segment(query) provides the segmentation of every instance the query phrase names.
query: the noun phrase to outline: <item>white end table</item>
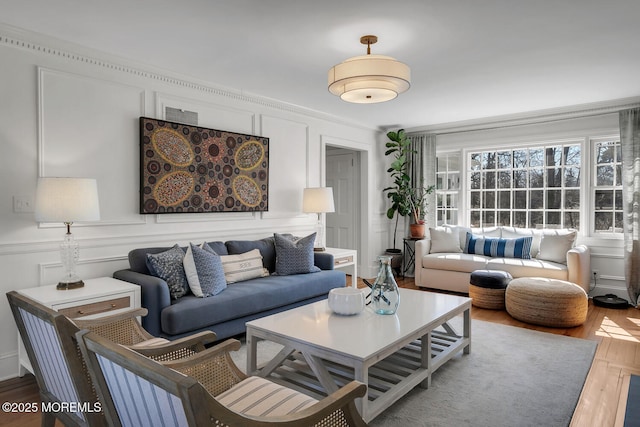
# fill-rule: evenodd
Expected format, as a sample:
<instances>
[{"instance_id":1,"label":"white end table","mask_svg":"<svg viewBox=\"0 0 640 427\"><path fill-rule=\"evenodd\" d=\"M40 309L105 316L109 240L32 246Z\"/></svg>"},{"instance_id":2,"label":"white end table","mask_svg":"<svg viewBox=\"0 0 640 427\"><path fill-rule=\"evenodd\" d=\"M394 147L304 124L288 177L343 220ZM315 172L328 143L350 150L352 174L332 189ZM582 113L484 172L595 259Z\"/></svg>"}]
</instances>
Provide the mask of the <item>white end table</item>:
<instances>
[{"instance_id":1,"label":"white end table","mask_svg":"<svg viewBox=\"0 0 640 427\"><path fill-rule=\"evenodd\" d=\"M42 286L18 290L18 292L49 308L62 313L69 318L95 318L110 314L114 314L128 309L141 307L141 299L140 286L109 277L96 278L84 280L85 286L81 288L66 290L58 290L55 285ZM26 373L25 369L32 372L32 368L20 336L18 337L19 376L23 376Z\"/></svg>"},{"instance_id":2,"label":"white end table","mask_svg":"<svg viewBox=\"0 0 640 427\"><path fill-rule=\"evenodd\" d=\"M357 250L349 249L335 248L331 248L329 247L325 249L325 253L331 253L334 257L334 267L336 269L349 267L350 269L352 279L351 282L351 286L357 287Z\"/></svg>"}]
</instances>

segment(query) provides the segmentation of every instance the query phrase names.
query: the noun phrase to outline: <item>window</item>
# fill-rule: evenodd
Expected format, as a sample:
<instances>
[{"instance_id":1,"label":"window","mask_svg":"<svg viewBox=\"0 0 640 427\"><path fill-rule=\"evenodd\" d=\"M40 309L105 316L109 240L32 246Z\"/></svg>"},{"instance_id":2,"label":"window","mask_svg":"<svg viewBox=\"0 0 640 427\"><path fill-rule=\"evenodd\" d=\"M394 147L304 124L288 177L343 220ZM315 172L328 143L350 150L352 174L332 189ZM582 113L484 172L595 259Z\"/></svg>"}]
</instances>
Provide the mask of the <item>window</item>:
<instances>
[{"instance_id":1,"label":"window","mask_svg":"<svg viewBox=\"0 0 640 427\"><path fill-rule=\"evenodd\" d=\"M623 219L622 186L621 177L622 167L620 143L619 139L595 140L594 147L593 175L594 179L593 188L593 196L594 214L593 221L595 233L623 233Z\"/></svg>"},{"instance_id":2,"label":"window","mask_svg":"<svg viewBox=\"0 0 640 427\"><path fill-rule=\"evenodd\" d=\"M532 228L560 228L564 227L579 229L581 201L580 195L581 175L581 142L570 143L542 145L523 148L476 152L469 153L467 172L467 187L469 206L469 224L473 227L488 227L499 225Z\"/></svg>"},{"instance_id":3,"label":"window","mask_svg":"<svg viewBox=\"0 0 640 427\"><path fill-rule=\"evenodd\" d=\"M436 159L437 166L436 175L437 225L450 224L458 224L458 202L460 183L460 155L457 151L456 153L443 153L438 155Z\"/></svg>"}]
</instances>

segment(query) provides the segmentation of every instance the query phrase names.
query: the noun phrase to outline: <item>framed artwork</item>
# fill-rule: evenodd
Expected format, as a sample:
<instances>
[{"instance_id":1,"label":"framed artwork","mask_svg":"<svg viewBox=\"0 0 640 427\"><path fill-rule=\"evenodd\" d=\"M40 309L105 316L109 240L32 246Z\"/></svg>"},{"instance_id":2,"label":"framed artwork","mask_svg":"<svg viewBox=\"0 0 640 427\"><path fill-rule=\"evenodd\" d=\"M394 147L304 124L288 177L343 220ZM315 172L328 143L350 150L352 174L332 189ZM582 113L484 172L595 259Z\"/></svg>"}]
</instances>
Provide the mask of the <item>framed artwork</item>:
<instances>
[{"instance_id":1,"label":"framed artwork","mask_svg":"<svg viewBox=\"0 0 640 427\"><path fill-rule=\"evenodd\" d=\"M224 212L268 211L268 192L269 138L206 128L148 118L140 116L140 213L145 214Z\"/></svg>"}]
</instances>

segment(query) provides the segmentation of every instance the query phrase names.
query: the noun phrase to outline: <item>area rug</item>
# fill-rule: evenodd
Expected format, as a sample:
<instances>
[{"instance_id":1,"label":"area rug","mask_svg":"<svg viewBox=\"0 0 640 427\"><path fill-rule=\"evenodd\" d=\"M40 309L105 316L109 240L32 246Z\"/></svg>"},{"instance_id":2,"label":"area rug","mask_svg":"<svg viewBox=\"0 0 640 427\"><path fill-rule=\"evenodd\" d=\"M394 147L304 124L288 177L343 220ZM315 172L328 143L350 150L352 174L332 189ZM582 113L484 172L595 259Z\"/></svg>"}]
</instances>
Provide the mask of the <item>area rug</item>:
<instances>
[{"instance_id":1,"label":"area rug","mask_svg":"<svg viewBox=\"0 0 640 427\"><path fill-rule=\"evenodd\" d=\"M627 399L627 403L624 422L624 427L636 427L640 426L640 408L638 404L640 401L640 376L635 375L631 375Z\"/></svg>"},{"instance_id":2,"label":"area rug","mask_svg":"<svg viewBox=\"0 0 640 427\"><path fill-rule=\"evenodd\" d=\"M415 388L369 423L372 427L385 426L415 427L420 426L520 426L568 426L595 353L597 342L475 320L472 324L472 342L471 353L467 355L459 354L434 372L430 389ZM277 352L280 347L271 343L259 342L258 363L264 362ZM245 368L244 346L234 357L239 367Z\"/></svg>"}]
</instances>

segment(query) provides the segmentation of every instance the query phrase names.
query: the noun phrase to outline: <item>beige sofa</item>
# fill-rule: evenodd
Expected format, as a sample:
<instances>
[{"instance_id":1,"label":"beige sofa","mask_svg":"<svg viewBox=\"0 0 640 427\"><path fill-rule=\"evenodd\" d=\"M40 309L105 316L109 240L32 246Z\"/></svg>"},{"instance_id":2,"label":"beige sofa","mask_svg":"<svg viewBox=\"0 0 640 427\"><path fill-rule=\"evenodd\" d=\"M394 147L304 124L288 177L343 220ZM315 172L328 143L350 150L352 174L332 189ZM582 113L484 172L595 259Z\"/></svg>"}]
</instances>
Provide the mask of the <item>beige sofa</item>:
<instances>
[{"instance_id":1,"label":"beige sofa","mask_svg":"<svg viewBox=\"0 0 640 427\"><path fill-rule=\"evenodd\" d=\"M447 226L430 229L426 238L415 243L415 281L417 286L450 291L468 293L470 273L476 270L485 269L508 271L514 278L523 277L540 277L564 280L578 284L588 293L590 289L591 272L589 248L583 245L575 246L577 231L567 229L528 229L509 227L496 227L488 229L473 229L457 226ZM482 253L465 253L468 231L474 239L490 238L513 239L532 237L523 241L530 243L530 259L492 256L487 256Z\"/></svg>"}]
</instances>

